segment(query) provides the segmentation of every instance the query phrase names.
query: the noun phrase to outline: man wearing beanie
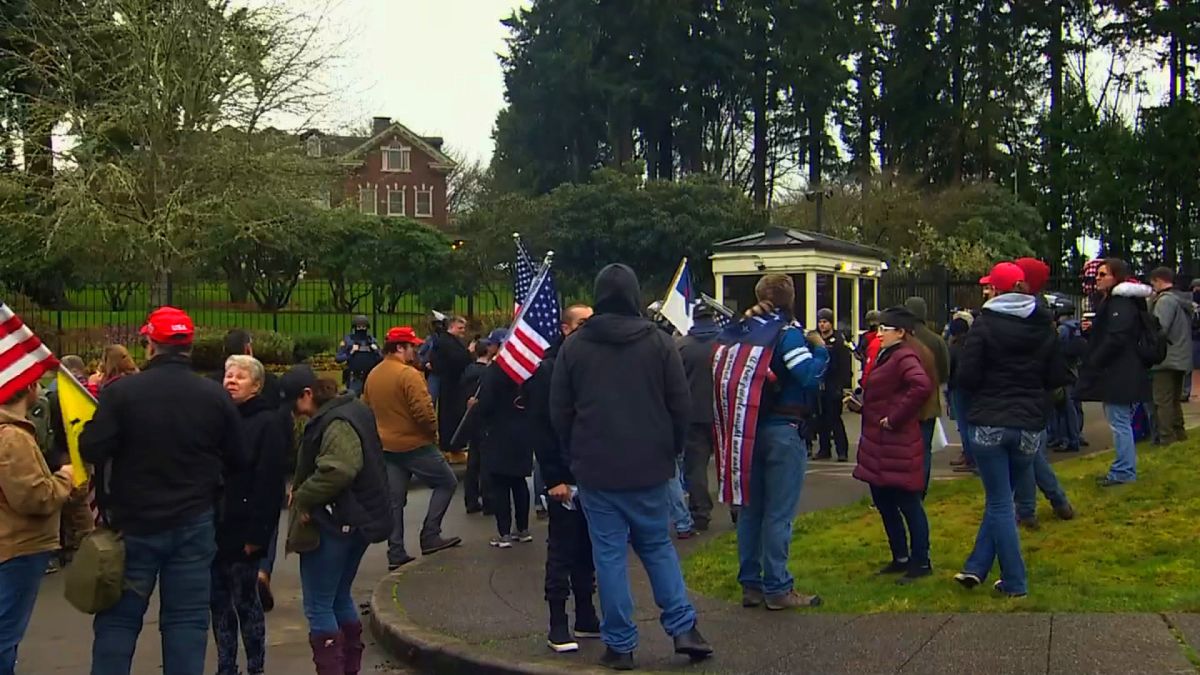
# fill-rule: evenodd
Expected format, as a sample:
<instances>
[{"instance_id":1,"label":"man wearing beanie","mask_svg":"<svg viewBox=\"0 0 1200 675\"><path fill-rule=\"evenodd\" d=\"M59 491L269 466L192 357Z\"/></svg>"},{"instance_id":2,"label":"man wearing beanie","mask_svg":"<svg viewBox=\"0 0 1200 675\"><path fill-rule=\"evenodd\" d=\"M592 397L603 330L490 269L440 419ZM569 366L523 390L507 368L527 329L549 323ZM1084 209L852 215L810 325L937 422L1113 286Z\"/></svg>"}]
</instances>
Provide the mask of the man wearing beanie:
<instances>
[{"instance_id":1,"label":"man wearing beanie","mask_svg":"<svg viewBox=\"0 0 1200 675\"><path fill-rule=\"evenodd\" d=\"M245 465L240 416L229 395L215 382L193 374L190 363L195 324L184 311L164 306L151 313L141 333L147 340L148 367L139 374L122 378L101 390L94 418L83 429L79 447L85 463L104 468L97 480L97 501L108 525L122 533L125 547L124 593L116 605L95 615L92 666L93 674L129 673L143 618L155 586L162 588L159 613L164 673L202 673L208 640L211 565L216 552L215 506L227 477Z\"/></svg>"},{"instance_id":2,"label":"man wearing beanie","mask_svg":"<svg viewBox=\"0 0 1200 675\"><path fill-rule=\"evenodd\" d=\"M1043 443L1033 458L1033 469L1014 482L1017 516L1021 525L1029 529L1036 529L1039 525L1036 510L1038 489L1046 497L1057 516L1066 521L1074 517L1074 511L1056 475L1046 456L1047 443ZM1042 261L1027 257L1018 259L1013 262L1023 272L1024 280L1015 286L1018 291L1033 296L1038 308L1052 330L1057 331L1053 315L1041 294L1051 274L1048 265ZM1054 413L1053 390L1048 390L1044 397L1048 423ZM1054 344L1057 359L1066 359L1061 353L1061 344L1056 340Z\"/></svg>"},{"instance_id":3,"label":"man wearing beanie","mask_svg":"<svg viewBox=\"0 0 1200 675\"><path fill-rule=\"evenodd\" d=\"M932 442L937 420L941 413L941 389L949 381L950 359L948 346L941 336L930 329L927 324L928 312L926 301L922 297L912 296L905 301L904 306L915 316L917 323L913 335L926 348L933 358L935 385L929 399L920 412L921 428L925 444L926 462L926 488L927 490L932 464Z\"/></svg>"},{"instance_id":4,"label":"man wearing beanie","mask_svg":"<svg viewBox=\"0 0 1200 675\"><path fill-rule=\"evenodd\" d=\"M836 449L838 462L848 462L848 440L842 415L843 399L846 391L852 387L852 357L849 347L834 325L834 312L828 308L821 308L817 315L817 328L829 354L829 361L822 384L818 430L819 451L814 458L820 460L831 459L831 450Z\"/></svg>"},{"instance_id":5,"label":"man wearing beanie","mask_svg":"<svg viewBox=\"0 0 1200 675\"><path fill-rule=\"evenodd\" d=\"M551 375L550 418L578 488L591 539L602 612L601 636L607 648L600 664L619 671L633 668L638 636L627 566L630 543L644 566L661 612L661 625L673 639L675 652L697 660L709 657L713 651L697 629L697 613L688 598L677 555L665 522L670 505L670 481L676 479L676 458L683 452L692 413L688 385L680 355L671 337L641 315L642 302L637 275L626 265L614 264L601 269L594 284L594 315L561 346Z\"/></svg>"}]
</instances>

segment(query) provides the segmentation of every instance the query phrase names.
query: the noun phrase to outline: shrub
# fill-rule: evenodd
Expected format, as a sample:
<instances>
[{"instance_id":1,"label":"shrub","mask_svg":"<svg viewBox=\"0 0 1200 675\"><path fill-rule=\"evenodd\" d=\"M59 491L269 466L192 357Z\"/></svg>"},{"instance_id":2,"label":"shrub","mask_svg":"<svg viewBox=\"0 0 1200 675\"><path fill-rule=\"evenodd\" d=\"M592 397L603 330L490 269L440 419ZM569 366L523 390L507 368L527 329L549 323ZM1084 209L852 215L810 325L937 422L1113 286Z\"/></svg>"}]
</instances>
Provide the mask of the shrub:
<instances>
[{"instance_id":1,"label":"shrub","mask_svg":"<svg viewBox=\"0 0 1200 675\"><path fill-rule=\"evenodd\" d=\"M322 334L308 334L294 337L293 361L297 363L305 361L318 354L329 353L336 349L337 342L335 338Z\"/></svg>"},{"instance_id":2,"label":"shrub","mask_svg":"<svg viewBox=\"0 0 1200 675\"><path fill-rule=\"evenodd\" d=\"M289 365L295 362L294 357L296 345L291 337L272 331L253 331L253 347L255 356L264 363Z\"/></svg>"},{"instance_id":3,"label":"shrub","mask_svg":"<svg viewBox=\"0 0 1200 675\"><path fill-rule=\"evenodd\" d=\"M192 354L193 369L205 372L223 370L225 358L224 339L228 331L224 329L198 328L195 335ZM255 357L267 365L289 365L293 363L294 342L290 337L271 331L252 331L252 340Z\"/></svg>"}]
</instances>

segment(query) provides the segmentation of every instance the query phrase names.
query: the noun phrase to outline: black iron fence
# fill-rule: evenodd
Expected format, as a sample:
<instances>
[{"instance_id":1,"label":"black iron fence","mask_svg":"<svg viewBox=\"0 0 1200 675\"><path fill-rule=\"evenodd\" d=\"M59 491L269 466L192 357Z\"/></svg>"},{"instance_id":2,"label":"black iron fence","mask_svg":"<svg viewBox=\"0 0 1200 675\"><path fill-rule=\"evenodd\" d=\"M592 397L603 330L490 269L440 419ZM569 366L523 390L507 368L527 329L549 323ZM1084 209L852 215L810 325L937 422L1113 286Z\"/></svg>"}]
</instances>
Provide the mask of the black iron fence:
<instances>
[{"instance_id":1,"label":"black iron fence","mask_svg":"<svg viewBox=\"0 0 1200 675\"><path fill-rule=\"evenodd\" d=\"M276 331L299 341L332 345L348 331L352 315L368 315L377 334L394 325L413 325L420 334L428 329L432 309L472 317L484 328L511 318L513 303L511 284L488 286L469 296L457 296L425 290L393 297L372 293L370 286L358 285L335 289L322 279L302 279L279 309L265 308L251 295L233 292L225 282L198 281L173 283L159 289L144 283L112 284L91 284L61 292L56 299L37 301L15 289L0 286L0 299L18 313L56 353L95 354L107 344L138 345L138 332L150 310L163 303L186 309L200 330L223 331L233 328Z\"/></svg>"},{"instance_id":2,"label":"black iron fence","mask_svg":"<svg viewBox=\"0 0 1200 675\"><path fill-rule=\"evenodd\" d=\"M929 312L928 320L943 326L947 322L955 309L979 309L983 303L982 287L979 283L979 278L952 277L943 271L916 274L903 272L889 271L884 274L880 282L879 297L879 308L885 308L902 304L907 298L916 296L925 299ZM1069 297L1074 303L1077 315L1086 310L1085 296L1080 278L1076 276L1066 277L1052 277L1043 290Z\"/></svg>"}]
</instances>

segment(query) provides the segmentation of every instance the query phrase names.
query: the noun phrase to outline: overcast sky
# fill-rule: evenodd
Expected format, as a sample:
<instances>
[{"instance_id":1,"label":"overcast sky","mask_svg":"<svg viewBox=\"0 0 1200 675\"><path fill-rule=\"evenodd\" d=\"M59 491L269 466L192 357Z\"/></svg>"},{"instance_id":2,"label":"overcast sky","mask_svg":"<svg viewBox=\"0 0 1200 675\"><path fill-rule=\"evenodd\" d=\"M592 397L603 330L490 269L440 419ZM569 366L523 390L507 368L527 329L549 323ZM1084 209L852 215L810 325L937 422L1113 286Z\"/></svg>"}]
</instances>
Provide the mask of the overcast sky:
<instances>
[{"instance_id":1,"label":"overcast sky","mask_svg":"<svg viewBox=\"0 0 1200 675\"><path fill-rule=\"evenodd\" d=\"M299 12L327 12L324 31L331 44L338 43L339 63L331 70L336 96L319 126L336 129L364 125L371 116L389 116L421 134L443 136L448 146L486 163L492 155L491 132L495 117L503 105L503 80L497 54L504 51L507 29L499 23L526 2L519 0L328 0L327 10L323 0L248 0L252 5L280 2Z\"/></svg>"}]
</instances>

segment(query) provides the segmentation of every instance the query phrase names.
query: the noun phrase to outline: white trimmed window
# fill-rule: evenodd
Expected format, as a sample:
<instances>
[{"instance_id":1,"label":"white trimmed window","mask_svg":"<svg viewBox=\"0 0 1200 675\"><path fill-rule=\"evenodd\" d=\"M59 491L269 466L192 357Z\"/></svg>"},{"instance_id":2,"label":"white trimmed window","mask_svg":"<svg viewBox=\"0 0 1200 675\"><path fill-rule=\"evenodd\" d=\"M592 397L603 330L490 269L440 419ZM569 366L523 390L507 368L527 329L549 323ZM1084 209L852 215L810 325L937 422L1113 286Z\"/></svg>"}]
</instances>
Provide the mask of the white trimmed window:
<instances>
[{"instance_id":1,"label":"white trimmed window","mask_svg":"<svg viewBox=\"0 0 1200 675\"><path fill-rule=\"evenodd\" d=\"M383 161L382 170L386 172L410 172L411 153L411 149L407 147L391 147L383 149Z\"/></svg>"},{"instance_id":2,"label":"white trimmed window","mask_svg":"<svg viewBox=\"0 0 1200 675\"><path fill-rule=\"evenodd\" d=\"M321 137L313 135L306 138L306 152L309 157L317 158L321 157L322 151Z\"/></svg>"},{"instance_id":3,"label":"white trimmed window","mask_svg":"<svg viewBox=\"0 0 1200 675\"><path fill-rule=\"evenodd\" d=\"M420 188L415 189L415 208L414 215L419 218L428 218L433 217L434 213L433 196L433 188L423 186Z\"/></svg>"},{"instance_id":4,"label":"white trimmed window","mask_svg":"<svg viewBox=\"0 0 1200 675\"><path fill-rule=\"evenodd\" d=\"M370 215L377 215L378 211L377 196L377 189L374 187L359 187L359 203L360 213Z\"/></svg>"},{"instance_id":5,"label":"white trimmed window","mask_svg":"<svg viewBox=\"0 0 1200 675\"><path fill-rule=\"evenodd\" d=\"M405 186L392 186L387 189L387 215L392 216L404 216L406 208L405 191Z\"/></svg>"}]
</instances>

